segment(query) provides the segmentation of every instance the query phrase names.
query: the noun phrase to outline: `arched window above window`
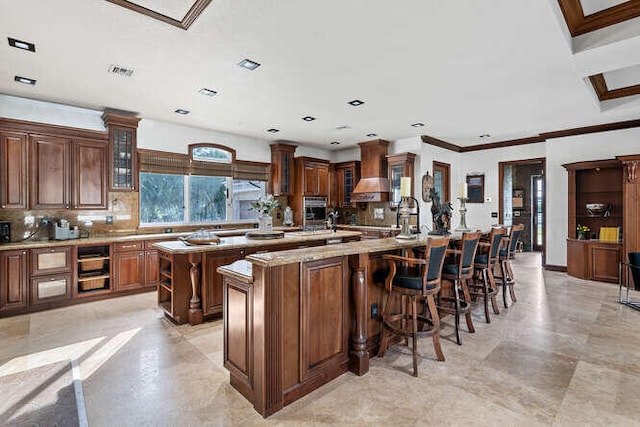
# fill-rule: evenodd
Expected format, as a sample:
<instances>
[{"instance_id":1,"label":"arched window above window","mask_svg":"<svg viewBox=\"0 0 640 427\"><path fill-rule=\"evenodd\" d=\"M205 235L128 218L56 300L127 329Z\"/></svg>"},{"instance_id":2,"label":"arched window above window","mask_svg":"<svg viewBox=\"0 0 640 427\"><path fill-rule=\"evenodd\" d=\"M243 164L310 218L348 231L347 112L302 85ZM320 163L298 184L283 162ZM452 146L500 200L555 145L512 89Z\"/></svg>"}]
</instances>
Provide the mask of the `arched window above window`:
<instances>
[{"instance_id":1,"label":"arched window above window","mask_svg":"<svg viewBox=\"0 0 640 427\"><path fill-rule=\"evenodd\" d=\"M235 161L235 150L231 148L222 145L206 143L189 144L189 155L192 160L197 161L221 163L233 164Z\"/></svg>"}]
</instances>

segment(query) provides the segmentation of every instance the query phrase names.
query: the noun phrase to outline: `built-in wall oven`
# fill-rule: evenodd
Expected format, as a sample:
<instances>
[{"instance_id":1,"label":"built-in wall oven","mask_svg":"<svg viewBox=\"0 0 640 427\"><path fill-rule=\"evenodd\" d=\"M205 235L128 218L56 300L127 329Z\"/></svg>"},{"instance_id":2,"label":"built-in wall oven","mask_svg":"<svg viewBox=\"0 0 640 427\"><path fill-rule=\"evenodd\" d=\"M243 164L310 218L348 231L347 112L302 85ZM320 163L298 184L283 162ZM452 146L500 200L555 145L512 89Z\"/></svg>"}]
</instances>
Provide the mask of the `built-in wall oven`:
<instances>
[{"instance_id":1,"label":"built-in wall oven","mask_svg":"<svg viewBox=\"0 0 640 427\"><path fill-rule=\"evenodd\" d=\"M304 215L303 226L307 227L314 226L325 227L327 216L327 197L303 197L303 203Z\"/></svg>"}]
</instances>

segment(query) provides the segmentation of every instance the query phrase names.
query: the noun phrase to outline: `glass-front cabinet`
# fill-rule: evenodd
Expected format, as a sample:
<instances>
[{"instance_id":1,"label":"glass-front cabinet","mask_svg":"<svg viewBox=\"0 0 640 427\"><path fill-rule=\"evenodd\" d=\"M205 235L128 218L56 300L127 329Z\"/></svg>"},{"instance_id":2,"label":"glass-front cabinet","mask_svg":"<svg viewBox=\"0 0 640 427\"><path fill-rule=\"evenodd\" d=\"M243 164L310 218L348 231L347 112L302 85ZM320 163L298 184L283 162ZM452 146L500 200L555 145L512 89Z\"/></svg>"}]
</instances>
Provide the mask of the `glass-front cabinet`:
<instances>
[{"instance_id":1,"label":"glass-front cabinet","mask_svg":"<svg viewBox=\"0 0 640 427\"><path fill-rule=\"evenodd\" d=\"M293 184L294 154L297 146L284 143L277 142L270 145L271 149L271 163L270 192L276 196L288 196L292 195L293 189Z\"/></svg>"},{"instance_id":2,"label":"glass-front cabinet","mask_svg":"<svg viewBox=\"0 0 640 427\"><path fill-rule=\"evenodd\" d=\"M132 116L107 112L103 116L104 123L108 130L109 135L110 179L110 191L135 191L138 183L136 153L136 136L138 123L140 119Z\"/></svg>"},{"instance_id":3,"label":"glass-front cabinet","mask_svg":"<svg viewBox=\"0 0 640 427\"><path fill-rule=\"evenodd\" d=\"M388 166L388 175L390 190L390 204L394 206L398 206L400 200L401 177L407 177L411 178L411 196L415 196L413 189L415 185L414 178L414 164L416 156L414 153L404 153L387 156Z\"/></svg>"}]
</instances>

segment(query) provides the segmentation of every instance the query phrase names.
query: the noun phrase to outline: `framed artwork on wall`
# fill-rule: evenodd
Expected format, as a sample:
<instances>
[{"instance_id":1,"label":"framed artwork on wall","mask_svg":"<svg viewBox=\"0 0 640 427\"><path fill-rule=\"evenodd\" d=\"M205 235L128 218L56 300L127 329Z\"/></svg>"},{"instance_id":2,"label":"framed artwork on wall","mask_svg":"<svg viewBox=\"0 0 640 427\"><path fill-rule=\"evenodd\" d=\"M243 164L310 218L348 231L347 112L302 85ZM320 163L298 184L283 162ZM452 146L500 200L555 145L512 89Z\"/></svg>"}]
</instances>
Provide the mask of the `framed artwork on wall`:
<instances>
[{"instance_id":1,"label":"framed artwork on wall","mask_svg":"<svg viewBox=\"0 0 640 427\"><path fill-rule=\"evenodd\" d=\"M514 189L512 195L512 209L515 210L523 210L524 208L524 190L522 189Z\"/></svg>"},{"instance_id":2,"label":"framed artwork on wall","mask_svg":"<svg viewBox=\"0 0 640 427\"><path fill-rule=\"evenodd\" d=\"M467 203L484 203L484 174L469 174L466 176L467 190L467 196L468 198Z\"/></svg>"}]
</instances>

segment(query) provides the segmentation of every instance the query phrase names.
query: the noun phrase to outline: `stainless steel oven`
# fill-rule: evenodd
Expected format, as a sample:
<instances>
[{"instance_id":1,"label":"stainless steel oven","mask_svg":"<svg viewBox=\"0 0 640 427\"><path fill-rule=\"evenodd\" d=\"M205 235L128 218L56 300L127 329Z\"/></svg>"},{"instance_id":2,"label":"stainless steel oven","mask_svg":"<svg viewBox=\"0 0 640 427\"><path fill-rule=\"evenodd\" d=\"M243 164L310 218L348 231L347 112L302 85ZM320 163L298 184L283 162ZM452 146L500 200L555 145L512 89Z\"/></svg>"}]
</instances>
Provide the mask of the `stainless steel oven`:
<instances>
[{"instance_id":1,"label":"stainless steel oven","mask_svg":"<svg viewBox=\"0 0 640 427\"><path fill-rule=\"evenodd\" d=\"M304 215L303 226L325 226L327 217L327 197L303 197L303 203Z\"/></svg>"}]
</instances>

